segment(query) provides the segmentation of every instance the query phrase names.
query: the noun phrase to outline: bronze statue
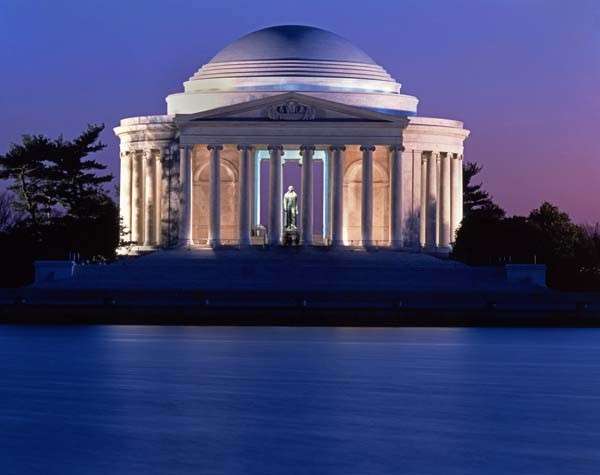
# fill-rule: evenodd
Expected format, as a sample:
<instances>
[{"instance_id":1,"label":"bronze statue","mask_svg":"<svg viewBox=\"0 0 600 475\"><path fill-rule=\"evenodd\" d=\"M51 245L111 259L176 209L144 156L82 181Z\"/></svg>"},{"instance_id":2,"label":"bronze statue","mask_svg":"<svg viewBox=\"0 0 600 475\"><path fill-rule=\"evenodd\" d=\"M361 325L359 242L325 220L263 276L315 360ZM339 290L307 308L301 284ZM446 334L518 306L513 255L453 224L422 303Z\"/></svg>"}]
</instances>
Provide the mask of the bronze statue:
<instances>
[{"instance_id":1,"label":"bronze statue","mask_svg":"<svg viewBox=\"0 0 600 475\"><path fill-rule=\"evenodd\" d=\"M297 228L298 202L298 198L293 186L289 186L287 191L284 195L283 203L284 219L285 224L284 227L285 230L296 230Z\"/></svg>"}]
</instances>

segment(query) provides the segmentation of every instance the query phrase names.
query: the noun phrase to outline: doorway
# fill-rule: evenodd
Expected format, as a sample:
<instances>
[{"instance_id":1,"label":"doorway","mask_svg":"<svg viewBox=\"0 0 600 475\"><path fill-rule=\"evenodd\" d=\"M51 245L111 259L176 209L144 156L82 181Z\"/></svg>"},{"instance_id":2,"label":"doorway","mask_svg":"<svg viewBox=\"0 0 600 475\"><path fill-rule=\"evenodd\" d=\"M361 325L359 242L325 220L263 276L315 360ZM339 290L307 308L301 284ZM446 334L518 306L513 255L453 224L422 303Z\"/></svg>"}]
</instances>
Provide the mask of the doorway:
<instances>
[{"instance_id":1,"label":"doorway","mask_svg":"<svg viewBox=\"0 0 600 475\"><path fill-rule=\"evenodd\" d=\"M316 242L320 241L327 231L326 221L327 221L329 203L328 196L324 191L328 189L327 165L329 159L327 151L318 149L314 151L313 160L313 227L316 238L320 238ZM263 149L256 152L256 172L254 206L254 225L268 226L269 205L270 201L269 172L269 154L268 150ZM285 194L289 185L294 186L300 203L302 199L302 189L301 185L302 167L299 149L285 149L285 153L282 159L282 189ZM301 223L301 215L299 214L297 222Z\"/></svg>"}]
</instances>

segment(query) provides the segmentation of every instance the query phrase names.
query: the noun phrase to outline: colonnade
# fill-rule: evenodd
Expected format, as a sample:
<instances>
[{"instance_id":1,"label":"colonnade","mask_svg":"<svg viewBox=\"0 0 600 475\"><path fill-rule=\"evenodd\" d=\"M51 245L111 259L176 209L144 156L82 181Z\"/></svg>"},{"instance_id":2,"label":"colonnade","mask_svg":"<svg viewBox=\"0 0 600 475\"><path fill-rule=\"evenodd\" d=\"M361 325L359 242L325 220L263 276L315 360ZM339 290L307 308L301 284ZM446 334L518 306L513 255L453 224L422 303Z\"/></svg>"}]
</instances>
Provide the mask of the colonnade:
<instances>
[{"instance_id":1,"label":"colonnade","mask_svg":"<svg viewBox=\"0 0 600 475\"><path fill-rule=\"evenodd\" d=\"M420 215L420 245L427 250L449 250L463 216L463 158L460 154L445 152L426 151L421 153L421 163L420 180L421 184Z\"/></svg>"},{"instance_id":2,"label":"colonnade","mask_svg":"<svg viewBox=\"0 0 600 475\"><path fill-rule=\"evenodd\" d=\"M125 241L144 246L161 246L161 196L172 191L164 189L162 178L165 160L170 154L170 146L129 150L121 153L120 215L126 234ZM429 251L448 251L462 218L462 155L449 152L419 151L422 168L414 170L420 183L419 236L420 246ZM376 148L385 147L389 158L389 198L390 205L389 236L390 248L399 249L405 246L405 207L403 203L403 172L404 148L400 145L379 145L365 144L360 147L362 162L361 207L361 240L365 247L373 246L373 159ZM328 234L330 246L344 246L344 182L346 145L332 145L327 147L331 172L328 179L330 188L331 206L327 211L329 218ZM238 226L240 247L251 245L252 203L256 201L256 185L255 146L241 143L237 148L239 155L239 213ZM179 191L180 201L178 241L181 246L192 246L195 213L193 199L193 145L180 145ZM269 170L268 243L275 246L282 241L282 168L284 146L277 144L267 146L270 163ZM221 218L220 175L222 143L205 145L209 153L209 182L208 245L217 246L221 243ZM301 220L300 231L302 245L313 245L313 160L315 145L305 144L299 147L302 158Z\"/></svg>"},{"instance_id":3,"label":"colonnade","mask_svg":"<svg viewBox=\"0 0 600 475\"><path fill-rule=\"evenodd\" d=\"M162 185L163 163L170 154L170 146L155 148L132 149L121 152L120 173L120 193L119 200L121 225L124 233L122 239L126 244L130 244L152 247L161 245L161 197L164 191Z\"/></svg>"}]
</instances>

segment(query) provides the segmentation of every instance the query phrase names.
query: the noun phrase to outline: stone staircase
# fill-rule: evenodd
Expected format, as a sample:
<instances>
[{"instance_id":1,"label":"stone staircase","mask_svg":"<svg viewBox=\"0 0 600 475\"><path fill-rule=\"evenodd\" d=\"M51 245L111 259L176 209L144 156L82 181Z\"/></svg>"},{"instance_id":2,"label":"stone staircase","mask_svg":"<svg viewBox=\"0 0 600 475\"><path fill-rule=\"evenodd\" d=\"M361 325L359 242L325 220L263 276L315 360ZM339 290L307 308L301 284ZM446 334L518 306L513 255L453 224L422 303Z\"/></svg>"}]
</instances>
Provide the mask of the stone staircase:
<instances>
[{"instance_id":1,"label":"stone staircase","mask_svg":"<svg viewBox=\"0 0 600 475\"><path fill-rule=\"evenodd\" d=\"M138 290L261 291L398 291L509 291L524 287L507 283L502 270L495 268L473 268L454 261L441 259L424 254L392 251L334 250L323 248L302 249L298 248L254 249L247 250L225 249L217 250L203 249L159 251L135 258L124 258L110 265L78 265L74 279L41 284L47 288Z\"/></svg>"}]
</instances>

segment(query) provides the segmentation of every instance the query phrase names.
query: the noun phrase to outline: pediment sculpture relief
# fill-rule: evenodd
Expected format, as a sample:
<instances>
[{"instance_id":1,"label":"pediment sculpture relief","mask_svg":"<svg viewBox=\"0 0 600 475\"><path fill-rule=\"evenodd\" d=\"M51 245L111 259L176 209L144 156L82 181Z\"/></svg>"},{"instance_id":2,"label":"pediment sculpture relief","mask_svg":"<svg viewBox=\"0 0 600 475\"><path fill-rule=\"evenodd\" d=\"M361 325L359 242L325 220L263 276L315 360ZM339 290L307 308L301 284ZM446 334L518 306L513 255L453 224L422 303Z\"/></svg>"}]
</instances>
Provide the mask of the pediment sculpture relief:
<instances>
[{"instance_id":1,"label":"pediment sculpture relief","mask_svg":"<svg viewBox=\"0 0 600 475\"><path fill-rule=\"evenodd\" d=\"M287 102L272 105L265 110L265 115L269 120L290 121L300 121L315 120L316 116L316 111L313 107L306 105L294 100L285 101Z\"/></svg>"}]
</instances>

